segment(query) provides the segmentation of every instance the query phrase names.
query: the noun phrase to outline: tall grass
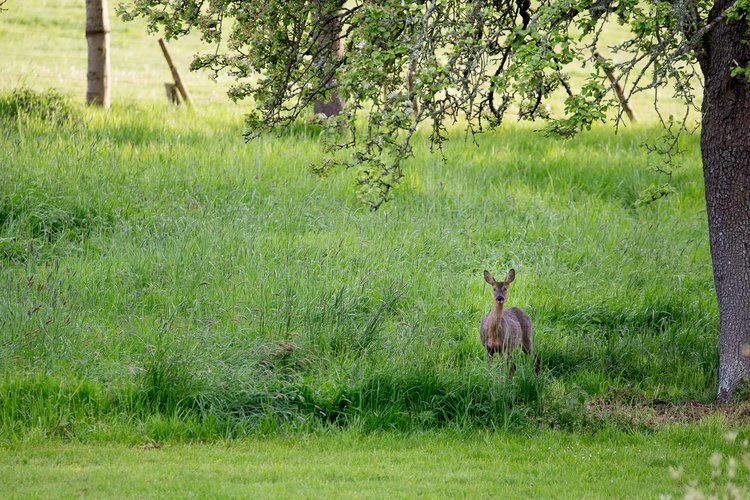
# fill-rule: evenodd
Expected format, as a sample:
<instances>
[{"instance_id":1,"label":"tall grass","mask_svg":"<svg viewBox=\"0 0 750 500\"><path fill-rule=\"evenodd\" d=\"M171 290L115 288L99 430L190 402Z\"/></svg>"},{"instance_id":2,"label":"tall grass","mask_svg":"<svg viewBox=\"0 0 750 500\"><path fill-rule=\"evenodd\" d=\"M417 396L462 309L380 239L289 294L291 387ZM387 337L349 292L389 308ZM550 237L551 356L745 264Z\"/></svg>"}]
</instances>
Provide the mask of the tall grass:
<instances>
[{"instance_id":1,"label":"tall grass","mask_svg":"<svg viewBox=\"0 0 750 500\"><path fill-rule=\"evenodd\" d=\"M568 142L557 142L517 126L480 137L478 148L457 136L446 148L446 162L431 153L422 137L394 202L372 214L355 201L352 174L344 171L322 180L309 174L309 163L318 156L316 130L304 127L246 144L241 139L241 118L222 110L191 113L159 107L116 106L108 116L86 111L80 121L53 125L38 118L0 121L0 423L5 433L39 432L94 436L101 421L123 429L202 436L317 426L360 426L366 429L453 426L502 428L540 420L556 423L576 422L578 408L569 395L711 400L715 389L717 360L717 314L712 285L697 143L674 178L677 194L652 205L637 206L638 194L659 180L640 145L656 132L640 128L618 135L599 129ZM508 301L525 308L535 323L535 346L542 360L542 375L521 370L513 381L486 367L477 324L490 305L490 293L480 274L485 267L500 274L512 266L518 271Z\"/></svg>"}]
</instances>

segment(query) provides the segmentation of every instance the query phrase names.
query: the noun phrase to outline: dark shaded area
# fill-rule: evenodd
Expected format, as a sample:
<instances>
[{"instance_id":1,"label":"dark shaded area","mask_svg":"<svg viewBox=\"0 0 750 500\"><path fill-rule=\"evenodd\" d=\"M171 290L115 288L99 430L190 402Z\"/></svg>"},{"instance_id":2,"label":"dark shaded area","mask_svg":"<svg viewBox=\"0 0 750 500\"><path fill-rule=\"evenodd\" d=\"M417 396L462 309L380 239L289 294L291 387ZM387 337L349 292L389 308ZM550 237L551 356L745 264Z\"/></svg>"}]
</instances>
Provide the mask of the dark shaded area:
<instances>
[{"instance_id":1,"label":"dark shaded area","mask_svg":"<svg viewBox=\"0 0 750 500\"><path fill-rule=\"evenodd\" d=\"M18 261L40 249L40 245L56 242L60 240L82 242L93 232L106 230L112 226L116 218L114 213L102 209L91 202L91 198L62 194L51 187L34 187L27 184L23 190L0 192L0 259L11 261Z\"/></svg>"}]
</instances>

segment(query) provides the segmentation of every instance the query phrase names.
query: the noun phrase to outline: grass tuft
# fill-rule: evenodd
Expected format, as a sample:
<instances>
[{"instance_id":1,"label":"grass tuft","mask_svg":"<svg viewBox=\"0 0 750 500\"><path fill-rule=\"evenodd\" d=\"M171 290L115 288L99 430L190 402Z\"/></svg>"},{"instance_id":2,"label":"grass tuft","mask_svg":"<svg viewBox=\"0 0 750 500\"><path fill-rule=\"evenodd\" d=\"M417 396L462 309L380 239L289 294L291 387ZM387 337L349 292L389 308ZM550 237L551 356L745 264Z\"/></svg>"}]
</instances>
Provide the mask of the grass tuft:
<instances>
[{"instance_id":1,"label":"grass tuft","mask_svg":"<svg viewBox=\"0 0 750 500\"><path fill-rule=\"evenodd\" d=\"M81 121L81 114L77 106L72 103L69 97L52 88L42 91L37 91L27 87L13 89L10 93L0 94L0 120L12 123L16 121L37 120L44 122L50 125L65 125Z\"/></svg>"}]
</instances>

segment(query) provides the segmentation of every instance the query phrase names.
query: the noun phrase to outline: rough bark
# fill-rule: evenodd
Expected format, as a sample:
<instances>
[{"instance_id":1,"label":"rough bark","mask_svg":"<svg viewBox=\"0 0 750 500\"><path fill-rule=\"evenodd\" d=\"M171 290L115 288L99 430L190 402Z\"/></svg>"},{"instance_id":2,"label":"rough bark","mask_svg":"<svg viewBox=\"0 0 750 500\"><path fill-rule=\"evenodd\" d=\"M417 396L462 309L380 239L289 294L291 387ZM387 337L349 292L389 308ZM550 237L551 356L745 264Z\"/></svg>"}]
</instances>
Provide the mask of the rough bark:
<instances>
[{"instance_id":1,"label":"rough bark","mask_svg":"<svg viewBox=\"0 0 750 500\"><path fill-rule=\"evenodd\" d=\"M740 382L750 380L750 82L742 76L730 77L730 71L738 63L745 66L750 60L750 46L742 43L746 36L747 26L741 23L723 21L718 24L705 40L700 60L705 80L701 142L711 254L719 309L720 327L719 339L720 353L718 399L723 402L731 397ZM718 0L712 10L710 18L715 19L730 4L730 0Z\"/></svg>"},{"instance_id":2,"label":"rough bark","mask_svg":"<svg viewBox=\"0 0 750 500\"><path fill-rule=\"evenodd\" d=\"M88 47L88 62L86 104L101 106L108 110L110 106L110 30L107 0L86 0L86 35Z\"/></svg>"},{"instance_id":3,"label":"rough bark","mask_svg":"<svg viewBox=\"0 0 750 500\"><path fill-rule=\"evenodd\" d=\"M333 75L333 59L343 54L343 48L340 37L341 28L339 20L334 13L327 12L325 7L328 2L316 0L318 18L322 25L317 41L318 47L318 66L324 68L324 74L323 78L327 80L327 86L330 91L329 101L315 100L313 107L315 114L322 114L328 117L338 115L342 112L344 103L338 95L337 89L338 85Z\"/></svg>"}]
</instances>

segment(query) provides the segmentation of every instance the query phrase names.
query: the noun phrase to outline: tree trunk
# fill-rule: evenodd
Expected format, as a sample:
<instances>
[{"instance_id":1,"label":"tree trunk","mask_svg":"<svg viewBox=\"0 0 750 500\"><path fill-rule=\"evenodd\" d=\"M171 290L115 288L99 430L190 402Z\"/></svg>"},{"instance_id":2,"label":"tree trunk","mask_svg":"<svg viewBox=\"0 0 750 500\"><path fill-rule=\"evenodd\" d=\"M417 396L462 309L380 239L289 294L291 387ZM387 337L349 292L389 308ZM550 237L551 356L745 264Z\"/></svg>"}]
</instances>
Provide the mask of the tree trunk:
<instances>
[{"instance_id":1,"label":"tree trunk","mask_svg":"<svg viewBox=\"0 0 750 500\"><path fill-rule=\"evenodd\" d=\"M338 85L334 77L335 69L334 59L344 54L340 36L341 27L339 19L336 15L338 9L331 12L327 11L326 7L330 7L330 1L316 0L317 13L318 19L322 26L317 40L318 50L318 66L322 68L323 74L323 79L330 90L330 97L329 101L316 100L313 106L314 114L322 114L328 117L339 115L343 109L343 102L338 95L337 89Z\"/></svg>"},{"instance_id":2,"label":"tree trunk","mask_svg":"<svg viewBox=\"0 0 750 500\"><path fill-rule=\"evenodd\" d=\"M86 35L88 47L88 63L86 104L102 106L107 110L110 106L110 62L109 58L110 30L107 6L107 0L86 0Z\"/></svg>"},{"instance_id":3,"label":"tree trunk","mask_svg":"<svg viewBox=\"0 0 750 500\"><path fill-rule=\"evenodd\" d=\"M705 80L701 142L711 254L719 309L720 329L719 335L720 353L718 401L725 402L732 396L739 383L750 381L750 84L744 76L730 77L730 71L737 64L747 64L750 60L750 45L742 43L747 29L745 23L724 20L718 24L704 41L704 53L699 57ZM716 19L732 0L718 0L712 9L709 20Z\"/></svg>"}]
</instances>

